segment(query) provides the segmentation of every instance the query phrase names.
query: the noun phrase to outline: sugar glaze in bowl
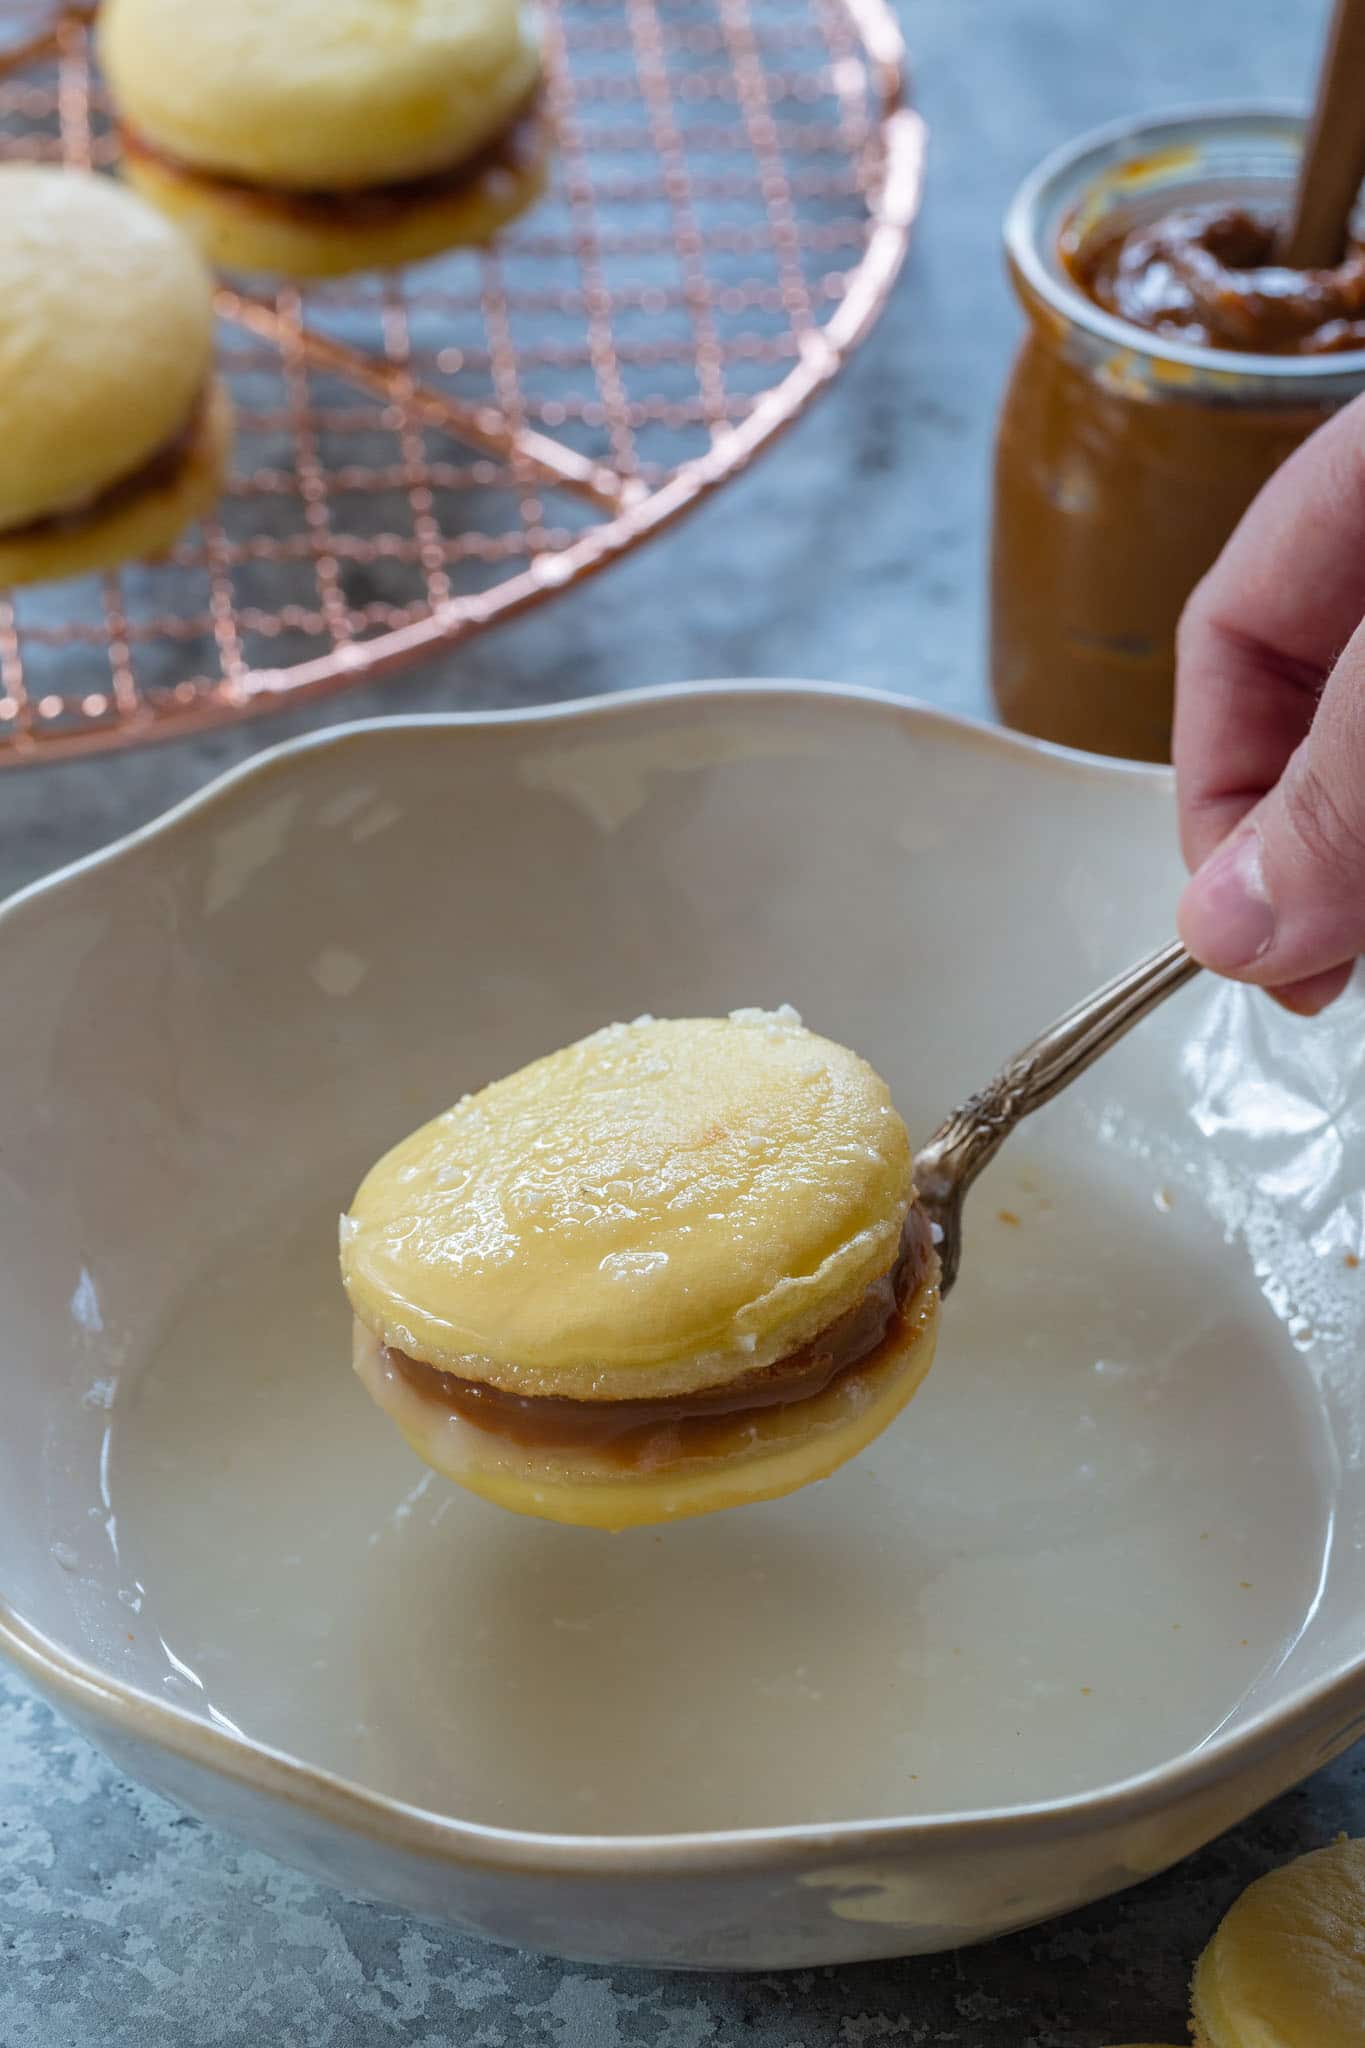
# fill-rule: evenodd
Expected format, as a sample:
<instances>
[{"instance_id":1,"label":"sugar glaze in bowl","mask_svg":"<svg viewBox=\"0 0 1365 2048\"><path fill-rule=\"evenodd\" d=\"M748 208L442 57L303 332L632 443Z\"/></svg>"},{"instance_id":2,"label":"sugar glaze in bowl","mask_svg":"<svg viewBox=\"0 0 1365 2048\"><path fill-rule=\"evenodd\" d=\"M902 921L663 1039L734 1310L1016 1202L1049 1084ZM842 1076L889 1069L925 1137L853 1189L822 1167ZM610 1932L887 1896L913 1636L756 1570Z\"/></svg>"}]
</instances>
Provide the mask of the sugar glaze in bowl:
<instances>
[{"instance_id":1,"label":"sugar glaze in bowl","mask_svg":"<svg viewBox=\"0 0 1365 2048\"><path fill-rule=\"evenodd\" d=\"M668 690L533 713L354 725L268 753L136 837L19 897L0 914L0 1262L9 1310L0 1342L0 1646L123 1767L205 1817L352 1892L568 1955L692 1968L805 1965L954 1946L1061 1911L1167 1866L1344 1747L1364 1723L1365 1520L1365 1036L1358 996L1312 1026L1212 980L1183 993L1013 1140L971 1199L966 1257L929 1382L889 1434L837 1477L786 1501L622 1538L520 1521L446 1487L417 1464L354 1383L335 1261L336 1216L374 1155L458 1095L612 1018L790 1003L885 1072L915 1137L1069 1001L1168 936L1178 873L1167 775L1054 752L896 701L831 688L745 685Z\"/></svg>"}]
</instances>

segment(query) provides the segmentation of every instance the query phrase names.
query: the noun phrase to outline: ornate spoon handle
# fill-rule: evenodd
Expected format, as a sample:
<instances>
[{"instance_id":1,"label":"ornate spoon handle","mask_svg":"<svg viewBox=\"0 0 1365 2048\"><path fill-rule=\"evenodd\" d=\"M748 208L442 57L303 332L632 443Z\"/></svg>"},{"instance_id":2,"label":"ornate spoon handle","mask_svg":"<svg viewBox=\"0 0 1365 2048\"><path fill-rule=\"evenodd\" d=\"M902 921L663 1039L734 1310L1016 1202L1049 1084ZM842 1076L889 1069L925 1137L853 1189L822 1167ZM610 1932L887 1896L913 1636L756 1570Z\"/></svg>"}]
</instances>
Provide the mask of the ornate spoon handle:
<instances>
[{"instance_id":1,"label":"ornate spoon handle","mask_svg":"<svg viewBox=\"0 0 1365 2048\"><path fill-rule=\"evenodd\" d=\"M921 1208L940 1231L941 1290L946 1295L957 1275L961 1250L963 1202L967 1191L1016 1125L1057 1094L1152 1010L1201 971L1179 943L1173 943L1098 990L1018 1053L985 1088L954 1111L917 1156L915 1172Z\"/></svg>"}]
</instances>

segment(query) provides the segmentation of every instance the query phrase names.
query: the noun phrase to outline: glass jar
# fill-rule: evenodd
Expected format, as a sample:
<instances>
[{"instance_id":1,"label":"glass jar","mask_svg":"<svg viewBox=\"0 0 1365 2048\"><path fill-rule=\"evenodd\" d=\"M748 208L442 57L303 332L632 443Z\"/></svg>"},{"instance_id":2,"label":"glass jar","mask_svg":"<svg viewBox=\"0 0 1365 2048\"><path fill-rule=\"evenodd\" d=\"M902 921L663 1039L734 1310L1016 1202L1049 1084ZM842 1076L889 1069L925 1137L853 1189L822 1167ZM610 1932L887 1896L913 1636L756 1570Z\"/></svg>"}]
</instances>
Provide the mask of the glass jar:
<instances>
[{"instance_id":1,"label":"glass jar","mask_svg":"<svg viewBox=\"0 0 1365 2048\"><path fill-rule=\"evenodd\" d=\"M1302 118L1286 111L1221 108L1116 125L1083 138L1046 160L1022 185L1005 220L1009 272L1030 322L1004 397L996 445L991 583L991 670L996 704L1005 723L1038 737L1097 752L1150 760L1169 759L1173 702L1175 628L1186 599L1271 473L1328 415L1365 388L1365 351L1319 356L1256 355L1189 345L1139 329L1097 307L1070 277L1059 251L1064 231L1075 245L1097 231L1150 220L1182 204L1227 203L1264 213L1285 209L1302 147Z\"/></svg>"}]
</instances>

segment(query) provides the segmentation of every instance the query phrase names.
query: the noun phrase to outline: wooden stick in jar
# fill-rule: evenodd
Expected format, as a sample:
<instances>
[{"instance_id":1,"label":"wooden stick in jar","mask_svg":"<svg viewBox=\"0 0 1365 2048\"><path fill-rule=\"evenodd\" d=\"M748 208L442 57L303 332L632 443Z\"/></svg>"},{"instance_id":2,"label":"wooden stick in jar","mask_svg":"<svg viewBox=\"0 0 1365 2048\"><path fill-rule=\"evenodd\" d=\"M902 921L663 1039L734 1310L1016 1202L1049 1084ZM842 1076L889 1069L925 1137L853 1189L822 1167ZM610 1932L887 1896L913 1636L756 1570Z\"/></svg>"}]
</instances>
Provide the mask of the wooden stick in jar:
<instances>
[{"instance_id":1,"label":"wooden stick in jar","mask_svg":"<svg viewBox=\"0 0 1365 2048\"><path fill-rule=\"evenodd\" d=\"M1351 216L1365 176L1365 0L1337 0L1307 136L1292 213L1278 253L1280 262L1297 269L1329 268L1339 263L1344 253Z\"/></svg>"}]
</instances>

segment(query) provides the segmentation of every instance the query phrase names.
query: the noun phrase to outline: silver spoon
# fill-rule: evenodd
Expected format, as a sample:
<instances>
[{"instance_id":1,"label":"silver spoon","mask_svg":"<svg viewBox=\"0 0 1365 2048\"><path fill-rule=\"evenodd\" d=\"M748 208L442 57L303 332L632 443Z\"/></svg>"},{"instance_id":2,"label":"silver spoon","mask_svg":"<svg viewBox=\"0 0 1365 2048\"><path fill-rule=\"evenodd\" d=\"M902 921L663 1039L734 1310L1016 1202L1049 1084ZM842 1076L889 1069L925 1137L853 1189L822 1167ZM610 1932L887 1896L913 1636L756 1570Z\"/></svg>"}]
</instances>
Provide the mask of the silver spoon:
<instances>
[{"instance_id":1,"label":"silver spoon","mask_svg":"<svg viewBox=\"0 0 1365 2048\"><path fill-rule=\"evenodd\" d=\"M957 1277L961 1252L963 1203L968 1190L1017 1124L1063 1089L1166 998L1201 971L1179 943L1173 943L1120 976L1077 1005L1021 1051L986 1086L953 1112L920 1152L914 1165L919 1207L937 1231L942 1295L946 1295Z\"/></svg>"}]
</instances>

